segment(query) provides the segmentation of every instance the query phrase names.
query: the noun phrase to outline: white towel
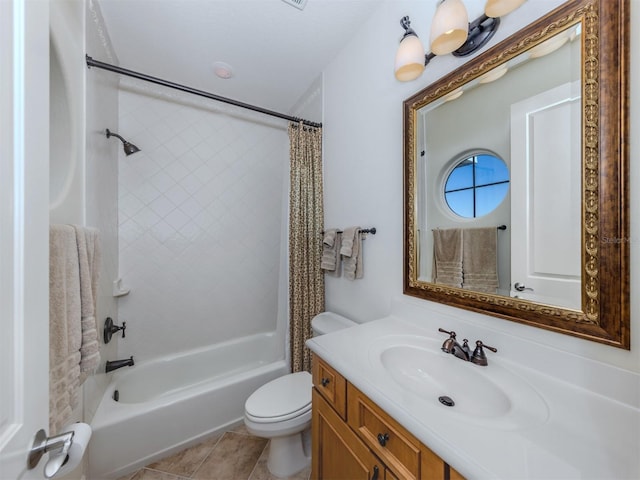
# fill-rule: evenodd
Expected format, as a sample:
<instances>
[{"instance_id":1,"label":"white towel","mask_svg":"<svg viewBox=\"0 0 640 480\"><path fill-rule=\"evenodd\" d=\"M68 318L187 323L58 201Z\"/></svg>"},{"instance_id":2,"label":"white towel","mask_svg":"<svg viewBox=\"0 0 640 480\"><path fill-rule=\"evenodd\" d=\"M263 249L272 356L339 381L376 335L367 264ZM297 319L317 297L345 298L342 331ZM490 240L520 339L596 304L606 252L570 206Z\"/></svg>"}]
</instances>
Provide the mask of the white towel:
<instances>
[{"instance_id":1,"label":"white towel","mask_svg":"<svg viewBox=\"0 0 640 480\"><path fill-rule=\"evenodd\" d=\"M363 278L362 241L362 237L361 230L359 226L345 228L343 231L340 252L342 256L345 278L352 280Z\"/></svg>"},{"instance_id":2,"label":"white towel","mask_svg":"<svg viewBox=\"0 0 640 480\"><path fill-rule=\"evenodd\" d=\"M341 233L336 229L330 229L325 231L323 238L323 248L321 262L321 267L327 274L338 277L340 276L340 258L339 251L341 243Z\"/></svg>"},{"instance_id":3,"label":"white towel","mask_svg":"<svg viewBox=\"0 0 640 480\"><path fill-rule=\"evenodd\" d=\"M78 252L74 227L67 225L51 225L50 230L50 277L49 281L50 295L49 306L50 316L49 339L50 346L49 355L50 359L49 374L50 434L55 435L61 427L68 423L73 411L79 404L80 350L82 342L81 318L80 279Z\"/></svg>"},{"instance_id":4,"label":"white towel","mask_svg":"<svg viewBox=\"0 0 640 480\"><path fill-rule=\"evenodd\" d=\"M81 383L93 372L100 362L98 334L95 315L100 261L100 247L97 230L83 227L66 225L51 225L50 230L50 270L49 287L50 291L49 306L50 316L49 335L50 351L49 385L50 429L52 435L58 433L59 429L70 422L74 409L79 405Z\"/></svg>"},{"instance_id":5,"label":"white towel","mask_svg":"<svg viewBox=\"0 0 640 480\"><path fill-rule=\"evenodd\" d=\"M79 383L83 384L86 379L98 366L100 362L100 356L96 318L96 305L101 256L99 237L97 229L74 226L78 252L80 279L81 319L82 342L80 350L80 374Z\"/></svg>"}]
</instances>

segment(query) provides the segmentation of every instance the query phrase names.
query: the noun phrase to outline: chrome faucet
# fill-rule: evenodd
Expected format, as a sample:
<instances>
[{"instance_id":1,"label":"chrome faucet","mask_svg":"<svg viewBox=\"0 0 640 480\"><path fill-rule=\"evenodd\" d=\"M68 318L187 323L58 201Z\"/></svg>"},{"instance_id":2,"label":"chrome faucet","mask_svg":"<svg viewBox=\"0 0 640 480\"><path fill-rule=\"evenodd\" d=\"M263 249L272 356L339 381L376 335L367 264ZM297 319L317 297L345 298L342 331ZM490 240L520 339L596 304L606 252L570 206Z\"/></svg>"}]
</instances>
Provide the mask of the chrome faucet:
<instances>
[{"instance_id":1,"label":"chrome faucet","mask_svg":"<svg viewBox=\"0 0 640 480\"><path fill-rule=\"evenodd\" d=\"M105 371L106 369L106 373L108 373L114 370L127 366L133 366L134 364L133 356L132 355L129 359L125 359L112 361L107 361Z\"/></svg>"},{"instance_id":2,"label":"chrome faucet","mask_svg":"<svg viewBox=\"0 0 640 480\"><path fill-rule=\"evenodd\" d=\"M480 340L476 341L476 347L472 353L468 343L468 339L463 339L463 343L461 346L456 339L456 331L447 331L439 327L438 331L449 334L449 338L445 340L441 348L446 353L452 354L457 357L465 361L469 361L480 366L487 366L488 363L486 355L484 352L483 347L495 352L498 352L496 348L486 345Z\"/></svg>"}]
</instances>

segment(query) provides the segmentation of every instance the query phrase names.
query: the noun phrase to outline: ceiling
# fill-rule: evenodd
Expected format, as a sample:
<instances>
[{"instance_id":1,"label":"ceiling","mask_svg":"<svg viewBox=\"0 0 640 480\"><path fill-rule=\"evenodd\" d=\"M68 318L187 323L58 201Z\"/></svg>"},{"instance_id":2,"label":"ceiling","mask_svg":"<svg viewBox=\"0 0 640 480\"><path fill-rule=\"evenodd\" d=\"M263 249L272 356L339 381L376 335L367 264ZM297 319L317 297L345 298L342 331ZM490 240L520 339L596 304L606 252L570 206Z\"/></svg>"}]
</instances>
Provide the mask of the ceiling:
<instances>
[{"instance_id":1,"label":"ceiling","mask_svg":"<svg viewBox=\"0 0 640 480\"><path fill-rule=\"evenodd\" d=\"M98 0L111 42L121 67L283 113L291 113L292 108L363 22L383 0L309 0L302 11L280 0ZM214 62L227 62L233 69L232 79L220 79L214 73ZM96 55L95 60L108 61Z\"/></svg>"}]
</instances>

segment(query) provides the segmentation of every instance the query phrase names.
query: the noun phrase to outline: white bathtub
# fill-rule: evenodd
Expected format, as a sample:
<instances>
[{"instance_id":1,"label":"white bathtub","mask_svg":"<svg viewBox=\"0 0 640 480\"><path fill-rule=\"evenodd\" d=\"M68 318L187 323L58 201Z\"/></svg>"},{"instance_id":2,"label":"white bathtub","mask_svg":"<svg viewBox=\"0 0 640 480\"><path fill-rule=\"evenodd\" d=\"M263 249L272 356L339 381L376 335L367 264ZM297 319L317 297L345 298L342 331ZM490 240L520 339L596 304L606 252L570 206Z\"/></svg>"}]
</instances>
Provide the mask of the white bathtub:
<instances>
[{"instance_id":1,"label":"white bathtub","mask_svg":"<svg viewBox=\"0 0 640 480\"><path fill-rule=\"evenodd\" d=\"M89 478L93 480L120 477L164 456L196 443L208 436L218 433L242 421L245 401L252 392L265 383L288 372L283 353L282 341L277 339L273 333L255 335L138 364L130 368L126 367L116 371L91 423L93 433L89 447ZM112 399L117 389L119 393L119 402Z\"/></svg>"}]
</instances>

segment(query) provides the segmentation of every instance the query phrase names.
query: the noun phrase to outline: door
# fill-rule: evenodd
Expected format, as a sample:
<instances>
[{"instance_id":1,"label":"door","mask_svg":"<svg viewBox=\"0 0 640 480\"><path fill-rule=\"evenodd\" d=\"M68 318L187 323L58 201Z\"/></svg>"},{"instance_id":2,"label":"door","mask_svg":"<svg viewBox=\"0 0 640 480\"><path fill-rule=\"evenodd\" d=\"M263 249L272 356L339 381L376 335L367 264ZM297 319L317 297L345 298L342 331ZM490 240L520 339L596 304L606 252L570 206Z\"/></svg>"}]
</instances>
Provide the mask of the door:
<instances>
[{"instance_id":1,"label":"door","mask_svg":"<svg viewBox=\"0 0 640 480\"><path fill-rule=\"evenodd\" d=\"M581 98L579 81L562 85L512 105L511 110L511 220L512 224L511 241L511 294L518 297L577 309L581 307L581 176Z\"/></svg>"},{"instance_id":2,"label":"door","mask_svg":"<svg viewBox=\"0 0 640 480\"><path fill-rule=\"evenodd\" d=\"M0 337L0 479L43 479L43 460L35 469L27 470L27 456L35 433L42 428L48 430L48 219L49 44L48 4L46 0L0 0L0 160L0 323L2 330Z\"/></svg>"}]
</instances>

